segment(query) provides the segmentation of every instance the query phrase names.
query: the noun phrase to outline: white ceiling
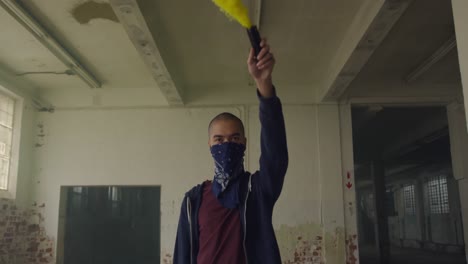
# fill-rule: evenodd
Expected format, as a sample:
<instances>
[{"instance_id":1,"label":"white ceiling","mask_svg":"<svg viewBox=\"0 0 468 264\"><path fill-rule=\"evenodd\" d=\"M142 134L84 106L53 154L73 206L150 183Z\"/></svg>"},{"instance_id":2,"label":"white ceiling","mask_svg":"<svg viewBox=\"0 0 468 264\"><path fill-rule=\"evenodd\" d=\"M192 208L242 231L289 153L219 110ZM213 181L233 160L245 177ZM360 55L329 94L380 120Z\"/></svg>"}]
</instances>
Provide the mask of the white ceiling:
<instances>
[{"instance_id":1,"label":"white ceiling","mask_svg":"<svg viewBox=\"0 0 468 264\"><path fill-rule=\"evenodd\" d=\"M213 93L221 95L248 91L250 81L245 65L249 44L245 30L235 23L227 20L209 0L201 1L138 0L140 8L150 3L153 8L149 10L141 9L172 78L188 95L187 101ZM286 86L287 94L301 93L313 96L315 87L320 84L328 63L343 40L344 34L364 0L303 0L293 1L271 0L262 2L261 33L268 38L278 62L274 77L278 86ZM21 4L89 71L103 84L103 89L123 89L150 88L159 89L122 26L110 16L108 1L96 0L94 5L86 7L89 1L77 0L21 0ZM0 49L0 61L3 67L15 73L45 71L64 72L67 68L44 48L26 31L4 11L0 9L0 26L2 33L2 45ZM55 90L72 89L74 93L79 89L90 89L76 76L49 74L35 74L23 76L48 94ZM159 100L164 96L151 94ZM81 7L80 14L75 12L77 7Z\"/></svg>"},{"instance_id":2,"label":"white ceiling","mask_svg":"<svg viewBox=\"0 0 468 264\"><path fill-rule=\"evenodd\" d=\"M414 0L400 19L395 25L382 43L377 49L357 77L350 86L347 92L349 96L357 95L361 96L370 91L366 88L371 86L374 93L381 89L389 90L387 86L378 84L392 83L405 89L407 94L416 92L430 94L428 90L432 87L438 87L433 91L433 95L452 94L461 93L461 80L457 49L456 47L417 79L409 84L405 83L404 78L434 53L448 40L454 35L454 25L451 2L436 0ZM395 96L401 96L405 91L394 89ZM387 91L386 95L391 95L391 91Z\"/></svg>"},{"instance_id":3,"label":"white ceiling","mask_svg":"<svg viewBox=\"0 0 468 264\"><path fill-rule=\"evenodd\" d=\"M120 24L110 20L97 17L84 24L80 24L72 14L73 10L84 1L57 0L45 2L38 0L24 0L22 4L70 53L102 83L102 89L118 89L123 88L132 89L152 87L159 92L155 82L130 41L125 31ZM14 73L48 71L64 72L67 68L46 49L4 10L0 8L0 27L2 42L0 49L0 61L3 67ZM49 74L33 74L22 77L33 83L43 91L70 89L75 90L89 90L90 88L76 76ZM160 99L164 100L162 95L155 95ZM111 6L106 6L111 10Z\"/></svg>"},{"instance_id":4,"label":"white ceiling","mask_svg":"<svg viewBox=\"0 0 468 264\"><path fill-rule=\"evenodd\" d=\"M178 1L156 0L152 2L154 9L146 12L147 22L154 32L155 38L170 72L177 84L194 96L202 96L206 93L221 92L228 94L232 91L247 90L250 81L245 64L248 55L249 43L245 29L236 23L228 20L210 1ZM277 85L285 87L290 93L301 92L296 89L308 89L312 95L315 88L319 85L330 60L343 40L343 36L363 1L359 0L348 1L342 0L309 0L293 1L272 0L262 1L261 24L260 33L268 39L277 60L274 78Z\"/></svg>"},{"instance_id":5,"label":"white ceiling","mask_svg":"<svg viewBox=\"0 0 468 264\"><path fill-rule=\"evenodd\" d=\"M67 69L49 50L44 47L25 29L4 10L0 8L0 31L1 31L0 62L1 67L5 70L16 76L34 72L51 72L62 73ZM53 87L75 85L81 85L81 82L75 77L71 77L67 75L50 74L40 75L35 73L30 75L24 75L23 78L42 87Z\"/></svg>"},{"instance_id":6,"label":"white ceiling","mask_svg":"<svg viewBox=\"0 0 468 264\"><path fill-rule=\"evenodd\" d=\"M185 102L189 104L198 101L209 104L250 102L252 85L245 64L249 47L249 41L244 29L234 22L228 20L210 1L172 0L136 0L169 72L177 87L185 93ZM88 70L102 83L102 94L110 95L115 91L122 100L126 97L124 91L135 92L134 98L145 98L145 103L166 104L165 98L123 27L115 17L107 0L86 1L82 0L21 0L21 4ZM366 0L271 0L262 2L261 34L268 38L277 59L274 80L288 102L313 102L316 91L323 82L335 53L345 41L344 37L359 10ZM453 32L450 5L438 0L415 0L406 13L396 25L351 86L351 91L361 84L390 79L400 78L442 44ZM63 72L68 69L46 49L4 10L0 9L0 27L1 33L0 66L14 74L29 72ZM77 77L60 74L30 74L22 77L37 86L43 94L55 94L52 104L58 104L62 95L69 94L68 102L74 100L72 95L90 91L89 87ZM457 57L454 52L432 70L438 72L421 78L443 83L457 78L453 62Z\"/></svg>"}]
</instances>

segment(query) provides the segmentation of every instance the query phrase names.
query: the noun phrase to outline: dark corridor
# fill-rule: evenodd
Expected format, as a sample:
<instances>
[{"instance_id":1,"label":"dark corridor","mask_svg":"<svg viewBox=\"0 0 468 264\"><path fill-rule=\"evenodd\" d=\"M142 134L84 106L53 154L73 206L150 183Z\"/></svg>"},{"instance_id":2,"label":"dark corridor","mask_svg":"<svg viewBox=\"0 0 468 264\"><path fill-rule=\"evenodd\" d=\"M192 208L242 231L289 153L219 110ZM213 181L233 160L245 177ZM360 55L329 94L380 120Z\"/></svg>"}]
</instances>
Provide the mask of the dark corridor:
<instances>
[{"instance_id":1,"label":"dark corridor","mask_svg":"<svg viewBox=\"0 0 468 264\"><path fill-rule=\"evenodd\" d=\"M411 108L395 107L359 106L352 109L353 125L353 133L358 221L360 264L447 264L466 264L460 201L457 179L453 178L448 120L445 107L415 107Z\"/></svg>"}]
</instances>

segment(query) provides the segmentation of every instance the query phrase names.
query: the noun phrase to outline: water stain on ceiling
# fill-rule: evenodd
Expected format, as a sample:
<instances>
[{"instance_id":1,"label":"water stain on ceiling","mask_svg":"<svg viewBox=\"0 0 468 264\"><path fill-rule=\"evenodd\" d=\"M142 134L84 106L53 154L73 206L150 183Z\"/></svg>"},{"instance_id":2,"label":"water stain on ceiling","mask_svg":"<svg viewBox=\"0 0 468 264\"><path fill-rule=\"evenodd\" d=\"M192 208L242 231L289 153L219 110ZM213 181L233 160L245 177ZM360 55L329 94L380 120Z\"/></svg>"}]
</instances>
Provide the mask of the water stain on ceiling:
<instances>
[{"instance_id":1,"label":"water stain on ceiling","mask_svg":"<svg viewBox=\"0 0 468 264\"><path fill-rule=\"evenodd\" d=\"M81 24L85 24L89 23L92 19L104 19L112 21L119 23L118 19L109 3L98 3L93 1L89 1L80 4L73 8L71 13L76 20Z\"/></svg>"}]
</instances>

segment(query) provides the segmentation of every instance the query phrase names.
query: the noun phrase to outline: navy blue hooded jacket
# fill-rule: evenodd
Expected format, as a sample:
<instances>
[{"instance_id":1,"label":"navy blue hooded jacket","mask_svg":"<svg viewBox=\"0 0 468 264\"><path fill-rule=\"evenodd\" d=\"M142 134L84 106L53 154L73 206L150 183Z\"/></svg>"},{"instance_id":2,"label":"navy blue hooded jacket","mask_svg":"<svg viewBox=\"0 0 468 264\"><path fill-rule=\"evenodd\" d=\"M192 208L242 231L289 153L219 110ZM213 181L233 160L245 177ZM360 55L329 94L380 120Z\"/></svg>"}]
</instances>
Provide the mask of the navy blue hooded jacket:
<instances>
[{"instance_id":1,"label":"navy blue hooded jacket","mask_svg":"<svg viewBox=\"0 0 468 264\"><path fill-rule=\"evenodd\" d=\"M240 196L241 202L239 208L244 238L244 248L247 264L281 264L281 258L272 223L273 207L281 192L288 164L288 154L284 121L281 103L278 97L263 98L259 95L260 104L259 113L261 125L261 147L260 170L253 174L246 172L244 177L240 176ZM202 201L203 183L196 186L186 193L182 204L174 252L174 264L196 264L199 245L198 212Z\"/></svg>"}]
</instances>

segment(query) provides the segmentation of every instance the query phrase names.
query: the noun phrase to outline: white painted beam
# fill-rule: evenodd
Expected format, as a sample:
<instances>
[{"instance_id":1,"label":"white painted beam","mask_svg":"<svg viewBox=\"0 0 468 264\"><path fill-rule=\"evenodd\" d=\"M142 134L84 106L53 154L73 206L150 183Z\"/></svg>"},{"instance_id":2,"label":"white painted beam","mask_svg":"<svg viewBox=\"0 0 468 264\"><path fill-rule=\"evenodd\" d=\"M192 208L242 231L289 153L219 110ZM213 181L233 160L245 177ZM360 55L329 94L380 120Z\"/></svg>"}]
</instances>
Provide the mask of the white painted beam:
<instances>
[{"instance_id":1,"label":"white painted beam","mask_svg":"<svg viewBox=\"0 0 468 264\"><path fill-rule=\"evenodd\" d=\"M250 3L250 11L252 22L255 26L256 25L259 30L260 30L261 24L261 16L262 0L251 0Z\"/></svg>"},{"instance_id":2,"label":"white painted beam","mask_svg":"<svg viewBox=\"0 0 468 264\"><path fill-rule=\"evenodd\" d=\"M408 7L411 0L397 0L377 1L366 1L359 12L358 12L345 37L342 46L338 52L331 69L329 69L329 77L326 83L324 84L325 90L319 95L322 101L338 99L360 72L371 56L385 38L391 29ZM360 39L356 41L356 36L362 36ZM353 44L354 50L348 51Z\"/></svg>"},{"instance_id":3,"label":"white painted beam","mask_svg":"<svg viewBox=\"0 0 468 264\"><path fill-rule=\"evenodd\" d=\"M426 72L434 65L441 60L446 57L446 55L456 47L456 39L454 34L452 37L451 37L438 49L429 57L425 60L412 71L405 77L405 82L410 83L416 80L422 75Z\"/></svg>"},{"instance_id":4,"label":"white painted beam","mask_svg":"<svg viewBox=\"0 0 468 264\"><path fill-rule=\"evenodd\" d=\"M77 76L87 84L90 88L97 88L101 87L101 83L96 79L94 75L80 64L77 59L72 56L57 40L53 38L41 24L36 20L22 7L14 0L0 0L0 6L6 11L20 24L27 30L46 48L58 59Z\"/></svg>"},{"instance_id":5,"label":"white painted beam","mask_svg":"<svg viewBox=\"0 0 468 264\"><path fill-rule=\"evenodd\" d=\"M385 0L364 0L344 36L340 46L337 50L333 58L327 67L326 78L323 82L320 89L318 91L317 96L319 100L323 101L331 97L330 93L334 90L332 86L337 79L344 66L363 37L385 2ZM354 78L351 74L348 78ZM346 74L342 73L343 77ZM346 87L346 84L342 85Z\"/></svg>"},{"instance_id":6,"label":"white painted beam","mask_svg":"<svg viewBox=\"0 0 468 264\"><path fill-rule=\"evenodd\" d=\"M136 0L110 0L110 3L113 9L127 33L134 46L147 66L161 91L170 105L184 105L181 90L177 88L162 58L159 50L143 15Z\"/></svg>"}]
</instances>

